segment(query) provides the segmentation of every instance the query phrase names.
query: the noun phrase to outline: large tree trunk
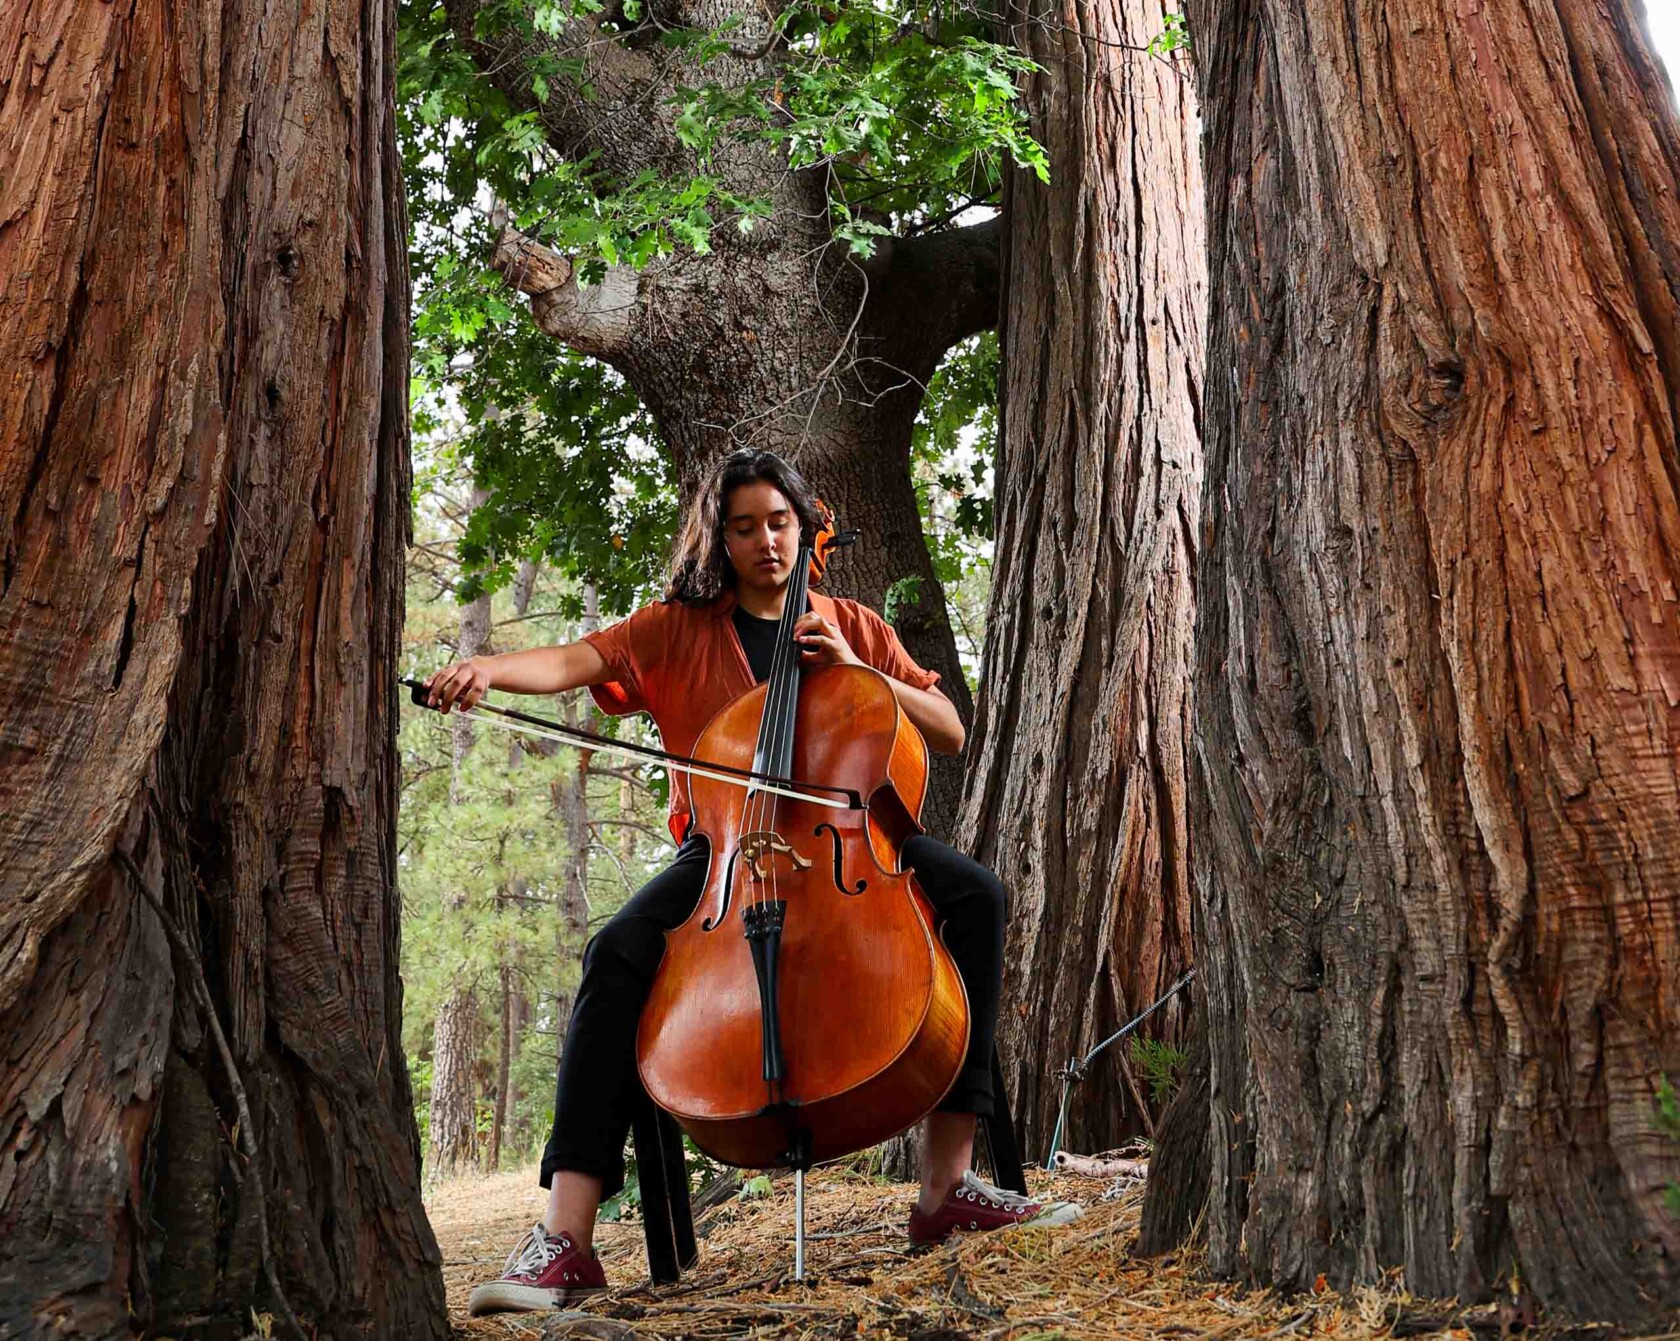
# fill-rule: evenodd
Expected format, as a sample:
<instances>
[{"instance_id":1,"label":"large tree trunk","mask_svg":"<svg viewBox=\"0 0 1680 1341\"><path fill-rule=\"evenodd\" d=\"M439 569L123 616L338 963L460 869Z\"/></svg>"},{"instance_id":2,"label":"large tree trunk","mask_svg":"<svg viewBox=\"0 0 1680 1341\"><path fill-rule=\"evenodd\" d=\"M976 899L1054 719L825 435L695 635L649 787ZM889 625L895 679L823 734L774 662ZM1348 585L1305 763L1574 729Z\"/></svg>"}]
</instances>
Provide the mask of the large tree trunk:
<instances>
[{"instance_id":1,"label":"large tree trunk","mask_svg":"<svg viewBox=\"0 0 1680 1341\"><path fill-rule=\"evenodd\" d=\"M1540 0L1524 5L1451 4L1440 0L1202 0L1190 10L1205 99L1212 284L1205 551L1199 581L1197 851L1207 934L1200 952L1212 1043L1213 1265L1287 1287L1365 1279L1400 1265L1412 1290L1477 1299L1517 1278L1545 1303L1611 1319L1654 1320L1680 1302L1680 1225L1661 1208L1663 1184L1680 1177L1680 1151L1651 1121L1658 1075L1680 1073L1680 515L1675 406L1680 380L1680 136L1669 92L1630 0Z\"/></svg>"},{"instance_id":2,"label":"large tree trunk","mask_svg":"<svg viewBox=\"0 0 1680 1341\"><path fill-rule=\"evenodd\" d=\"M927 382L951 346L998 321L998 229L996 221L921 237L883 239L874 258L858 264L832 233L823 170L789 171L781 148L767 142L726 145L714 170L743 197L769 193L775 212L746 235L731 227L716 229L708 255L679 252L644 268L612 267L602 285L580 290L568 260L507 232L496 265L530 297L537 323L556 339L607 362L624 375L655 419L687 502L707 468L722 454L745 445L768 447L794 459L845 526L862 530L862 543L833 564L827 589L880 608L890 586L906 578L919 579L919 601L905 604L896 625L910 654L942 675L942 685L966 723L972 708L941 587L928 554L908 468L912 428ZM548 139L563 154L597 153L599 169L623 181L646 169L681 175L697 165L676 134L672 91L681 84L744 82L785 59L785 48L757 60L715 56L701 69L669 48L603 33L600 24L614 14L582 14L551 42L524 47L510 37L472 37L484 0L446 0L463 43L516 106L530 106L532 61L576 61L580 78L555 87L538 112ZM756 42L766 16L763 7L738 0L656 0L662 26L710 26L732 15L745 21L737 40ZM964 768L956 756L935 756L926 819L934 832L948 833L959 799Z\"/></svg>"},{"instance_id":3,"label":"large tree trunk","mask_svg":"<svg viewBox=\"0 0 1680 1341\"><path fill-rule=\"evenodd\" d=\"M1006 987L999 1037L1026 1148L1049 1142L1061 1095L1058 1067L1093 1046L1183 972L1189 958L1190 902L1187 809L1193 563L1201 463L1197 420L1205 288L1194 106L1185 75L1139 50L1161 31L1168 5L1156 0L1105 0L1091 7L1034 3L1012 12L1014 40L1044 67L1024 88L1036 135L1050 152L1051 184L1015 171L1007 183L1003 394L996 480L997 545L972 761L958 842L997 869L1011 895ZM1121 1046L1109 1049L1075 1091L1064 1142L1070 1149L1103 1149L1150 1121L1141 1087ZM1175 1038L1188 1011L1176 1000L1150 1026Z\"/></svg>"},{"instance_id":4,"label":"large tree trunk","mask_svg":"<svg viewBox=\"0 0 1680 1341\"><path fill-rule=\"evenodd\" d=\"M394 18L390 4L81 5L25 0L0 17L0 563L0 920L0 1334L129 1336L133 1329L235 1336L277 1303L264 1284L254 1217L261 1190L279 1277L294 1309L323 1335L402 1338L447 1336L439 1256L420 1202L418 1145L399 1029L395 702L409 505L405 231L392 123ZM187 985L201 968L248 1098L256 1160L231 1153L232 1086ZM190 950L177 957L118 854L127 854Z\"/></svg>"}]
</instances>

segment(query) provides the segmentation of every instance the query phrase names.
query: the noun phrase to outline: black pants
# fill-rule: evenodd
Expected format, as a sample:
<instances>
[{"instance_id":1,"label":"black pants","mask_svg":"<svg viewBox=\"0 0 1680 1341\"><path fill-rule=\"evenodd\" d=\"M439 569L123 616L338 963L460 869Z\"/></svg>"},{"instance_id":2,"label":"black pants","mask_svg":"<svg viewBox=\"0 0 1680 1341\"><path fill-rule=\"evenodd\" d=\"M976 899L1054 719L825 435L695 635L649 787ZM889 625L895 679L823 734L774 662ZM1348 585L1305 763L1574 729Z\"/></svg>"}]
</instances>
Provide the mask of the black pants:
<instances>
[{"instance_id":1,"label":"black pants","mask_svg":"<svg viewBox=\"0 0 1680 1341\"><path fill-rule=\"evenodd\" d=\"M601 1178L606 1197L623 1187L623 1155L638 1085L634 1048L639 1016L664 952L664 932L683 923L699 901L708 867L709 846L704 838L692 837L682 844L672 865L645 884L590 940L559 1067L554 1124L541 1165L540 1185L549 1187L555 1170L577 1171ZM1002 971L1005 893L996 875L964 854L927 836L916 836L904 843L903 856L942 922L943 937L967 989L971 1018L969 1047L962 1071L939 1108L947 1111L992 1113L991 1058Z\"/></svg>"}]
</instances>

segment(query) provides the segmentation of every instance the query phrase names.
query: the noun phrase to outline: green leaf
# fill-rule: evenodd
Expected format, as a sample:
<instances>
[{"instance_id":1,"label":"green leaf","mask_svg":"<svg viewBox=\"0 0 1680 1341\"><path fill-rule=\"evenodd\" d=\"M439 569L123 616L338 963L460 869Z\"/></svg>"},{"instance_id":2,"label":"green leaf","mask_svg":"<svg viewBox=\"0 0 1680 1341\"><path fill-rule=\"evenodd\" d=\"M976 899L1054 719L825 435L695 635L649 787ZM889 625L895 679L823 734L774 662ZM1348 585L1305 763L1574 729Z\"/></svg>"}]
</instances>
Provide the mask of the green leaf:
<instances>
[{"instance_id":1,"label":"green leaf","mask_svg":"<svg viewBox=\"0 0 1680 1341\"><path fill-rule=\"evenodd\" d=\"M883 600L883 616L889 624L896 624L901 610L904 606L920 604L923 579L920 575L911 575L900 579L889 586Z\"/></svg>"}]
</instances>

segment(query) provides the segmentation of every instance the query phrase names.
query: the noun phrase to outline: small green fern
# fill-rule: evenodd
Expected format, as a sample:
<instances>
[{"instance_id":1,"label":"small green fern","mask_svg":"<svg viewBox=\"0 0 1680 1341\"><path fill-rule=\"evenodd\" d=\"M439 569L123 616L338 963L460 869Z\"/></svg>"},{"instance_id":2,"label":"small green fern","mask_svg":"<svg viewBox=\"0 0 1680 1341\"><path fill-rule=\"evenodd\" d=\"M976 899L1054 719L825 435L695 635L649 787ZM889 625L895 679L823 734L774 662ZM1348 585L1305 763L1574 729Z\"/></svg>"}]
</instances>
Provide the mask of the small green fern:
<instances>
[{"instance_id":1,"label":"small green fern","mask_svg":"<svg viewBox=\"0 0 1680 1341\"><path fill-rule=\"evenodd\" d=\"M1655 1124L1659 1132L1675 1140L1680 1140L1680 1097L1671 1081L1665 1074L1659 1082L1656 1098L1657 1108ZM1665 1203L1671 1214L1680 1217L1680 1183L1670 1183L1665 1190Z\"/></svg>"},{"instance_id":2,"label":"small green fern","mask_svg":"<svg viewBox=\"0 0 1680 1341\"><path fill-rule=\"evenodd\" d=\"M1179 1076L1186 1059L1185 1053L1165 1042L1134 1035L1131 1040L1130 1053L1132 1061L1143 1070L1153 1101L1159 1106L1163 1106L1170 1100L1178 1085Z\"/></svg>"}]
</instances>

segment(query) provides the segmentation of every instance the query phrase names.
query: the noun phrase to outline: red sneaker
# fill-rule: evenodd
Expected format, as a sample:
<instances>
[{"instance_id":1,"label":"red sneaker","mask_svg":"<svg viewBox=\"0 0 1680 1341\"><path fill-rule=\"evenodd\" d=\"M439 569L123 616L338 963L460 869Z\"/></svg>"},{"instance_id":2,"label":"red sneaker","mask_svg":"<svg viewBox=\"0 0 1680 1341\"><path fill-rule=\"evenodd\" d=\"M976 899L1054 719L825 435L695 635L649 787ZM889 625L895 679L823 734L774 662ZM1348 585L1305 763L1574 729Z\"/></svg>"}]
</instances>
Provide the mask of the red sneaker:
<instances>
[{"instance_id":1,"label":"red sneaker","mask_svg":"<svg viewBox=\"0 0 1680 1341\"><path fill-rule=\"evenodd\" d=\"M470 1295L469 1312L472 1316L508 1311L538 1311L561 1307L573 1296L607 1288L604 1269L592 1250L584 1249L565 1234L549 1235L539 1220L508 1256L503 1275L498 1280L478 1285Z\"/></svg>"},{"instance_id":2,"label":"red sneaker","mask_svg":"<svg viewBox=\"0 0 1680 1341\"><path fill-rule=\"evenodd\" d=\"M1021 1224L1054 1226L1068 1224L1079 1218L1082 1211L1076 1203L1062 1201L1041 1202L989 1185L970 1170L932 1214L923 1213L918 1206L911 1208L908 1231L912 1244L919 1246L940 1242L955 1231L983 1231Z\"/></svg>"}]
</instances>

